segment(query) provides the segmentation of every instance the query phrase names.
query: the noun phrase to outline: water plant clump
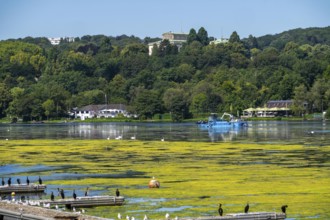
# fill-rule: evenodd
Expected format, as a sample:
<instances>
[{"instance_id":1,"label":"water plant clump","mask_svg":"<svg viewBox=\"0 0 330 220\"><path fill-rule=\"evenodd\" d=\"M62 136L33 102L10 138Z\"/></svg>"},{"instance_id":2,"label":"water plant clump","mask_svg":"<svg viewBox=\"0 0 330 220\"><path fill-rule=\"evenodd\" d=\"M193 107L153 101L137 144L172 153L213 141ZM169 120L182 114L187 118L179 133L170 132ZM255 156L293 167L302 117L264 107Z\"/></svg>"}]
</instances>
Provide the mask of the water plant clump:
<instances>
[{"instance_id":1,"label":"water plant clump","mask_svg":"<svg viewBox=\"0 0 330 220\"><path fill-rule=\"evenodd\" d=\"M12 168L0 174L6 178L10 176L21 177L31 176L31 180L37 180L37 176L41 176L44 182L48 187L46 196L59 187L64 188L69 196L74 189L78 196L83 196L86 187L90 187L90 195L114 195L117 188L126 199L126 205L118 207L98 207L87 209L88 214L103 217L116 218L119 211L123 216L130 215L141 220L146 213L151 218L164 218L166 212L175 217L217 215L218 204L222 203L224 214L242 212L248 201L250 205L250 211L272 211L281 212L280 206L288 204L287 214L289 218L302 219L317 216L321 219L329 219L330 215L327 209L330 204L329 156L330 146L311 146L268 144L208 143L193 142L93 140L17 140L0 142L0 159L3 169L7 166ZM160 188L150 189L147 184L155 176L160 183ZM25 169L14 169L18 166Z\"/></svg>"}]
</instances>

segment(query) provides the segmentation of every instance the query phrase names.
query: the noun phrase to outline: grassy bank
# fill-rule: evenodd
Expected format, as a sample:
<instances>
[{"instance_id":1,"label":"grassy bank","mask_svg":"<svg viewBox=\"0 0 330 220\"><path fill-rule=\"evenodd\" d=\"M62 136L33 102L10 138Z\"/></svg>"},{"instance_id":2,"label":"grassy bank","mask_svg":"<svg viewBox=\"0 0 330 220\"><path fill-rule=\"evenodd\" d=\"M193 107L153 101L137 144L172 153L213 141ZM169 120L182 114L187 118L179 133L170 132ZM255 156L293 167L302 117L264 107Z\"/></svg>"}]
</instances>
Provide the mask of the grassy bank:
<instances>
[{"instance_id":1,"label":"grassy bank","mask_svg":"<svg viewBox=\"0 0 330 220\"><path fill-rule=\"evenodd\" d=\"M41 165L49 167L27 173L15 173L25 179L25 175L34 176L41 175L49 186L49 190L56 186L63 188L69 192L74 188L81 196L87 186L100 193L113 195L116 188L120 189L122 195L126 197L127 203L121 207L100 207L87 210L89 214L103 217L116 218L118 212L141 220L146 213L151 218L163 218L166 212L178 217L212 215L217 215L217 209L218 203L222 203L225 214L230 213L242 212L246 202L250 202L250 211L275 211L280 212L280 205L288 204L288 217L295 219L330 219L330 214L328 210L330 203L330 162L329 158L330 146L312 146L306 147L295 145L269 145L224 143L156 142L101 140L19 140L15 141L0 141L0 165L16 164L27 167ZM162 183L159 189L147 189L148 182L154 176ZM61 178L50 180L51 176L62 173L71 173L71 178ZM9 177L11 173L4 176Z\"/></svg>"}]
</instances>

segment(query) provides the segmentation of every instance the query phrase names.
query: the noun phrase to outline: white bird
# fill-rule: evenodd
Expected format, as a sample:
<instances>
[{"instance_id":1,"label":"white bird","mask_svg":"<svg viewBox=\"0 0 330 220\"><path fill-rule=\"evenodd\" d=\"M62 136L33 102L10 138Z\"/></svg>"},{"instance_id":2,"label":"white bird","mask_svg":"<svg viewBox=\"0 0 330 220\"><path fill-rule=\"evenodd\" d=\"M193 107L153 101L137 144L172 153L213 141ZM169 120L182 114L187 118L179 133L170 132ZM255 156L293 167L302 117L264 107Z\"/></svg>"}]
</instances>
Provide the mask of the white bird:
<instances>
[{"instance_id":1,"label":"white bird","mask_svg":"<svg viewBox=\"0 0 330 220\"><path fill-rule=\"evenodd\" d=\"M127 214L126 219L129 220L130 220L130 218Z\"/></svg>"},{"instance_id":2,"label":"white bird","mask_svg":"<svg viewBox=\"0 0 330 220\"><path fill-rule=\"evenodd\" d=\"M76 211L75 207L72 208L73 212L77 212Z\"/></svg>"},{"instance_id":3,"label":"white bird","mask_svg":"<svg viewBox=\"0 0 330 220\"><path fill-rule=\"evenodd\" d=\"M136 138L135 134L134 136L131 137L131 140L135 140Z\"/></svg>"},{"instance_id":4,"label":"white bird","mask_svg":"<svg viewBox=\"0 0 330 220\"><path fill-rule=\"evenodd\" d=\"M176 215L175 220L178 220L178 216L177 217Z\"/></svg>"},{"instance_id":5,"label":"white bird","mask_svg":"<svg viewBox=\"0 0 330 220\"><path fill-rule=\"evenodd\" d=\"M165 218L168 219L169 219L170 216L169 213L166 213Z\"/></svg>"},{"instance_id":6,"label":"white bird","mask_svg":"<svg viewBox=\"0 0 330 220\"><path fill-rule=\"evenodd\" d=\"M107 137L107 140L110 140L110 137Z\"/></svg>"},{"instance_id":7,"label":"white bird","mask_svg":"<svg viewBox=\"0 0 330 220\"><path fill-rule=\"evenodd\" d=\"M81 211L84 215L85 211L83 208Z\"/></svg>"},{"instance_id":8,"label":"white bird","mask_svg":"<svg viewBox=\"0 0 330 220\"><path fill-rule=\"evenodd\" d=\"M55 209L58 210L59 209L58 205L55 205Z\"/></svg>"},{"instance_id":9,"label":"white bird","mask_svg":"<svg viewBox=\"0 0 330 220\"><path fill-rule=\"evenodd\" d=\"M122 138L121 134L120 136L118 136L114 139L118 140L121 140Z\"/></svg>"},{"instance_id":10,"label":"white bird","mask_svg":"<svg viewBox=\"0 0 330 220\"><path fill-rule=\"evenodd\" d=\"M43 203L43 207L46 208L50 208L50 203Z\"/></svg>"},{"instance_id":11,"label":"white bird","mask_svg":"<svg viewBox=\"0 0 330 220\"><path fill-rule=\"evenodd\" d=\"M160 140L163 141L165 140L164 137Z\"/></svg>"},{"instance_id":12,"label":"white bird","mask_svg":"<svg viewBox=\"0 0 330 220\"><path fill-rule=\"evenodd\" d=\"M131 217L131 220L135 220L135 217Z\"/></svg>"},{"instance_id":13,"label":"white bird","mask_svg":"<svg viewBox=\"0 0 330 220\"><path fill-rule=\"evenodd\" d=\"M119 212L117 216L119 220L120 218L121 220L121 214Z\"/></svg>"},{"instance_id":14,"label":"white bird","mask_svg":"<svg viewBox=\"0 0 330 220\"><path fill-rule=\"evenodd\" d=\"M144 215L144 219L142 220L148 220L148 219L147 215Z\"/></svg>"},{"instance_id":15,"label":"white bird","mask_svg":"<svg viewBox=\"0 0 330 220\"><path fill-rule=\"evenodd\" d=\"M8 138L6 138L6 141L8 141Z\"/></svg>"}]
</instances>

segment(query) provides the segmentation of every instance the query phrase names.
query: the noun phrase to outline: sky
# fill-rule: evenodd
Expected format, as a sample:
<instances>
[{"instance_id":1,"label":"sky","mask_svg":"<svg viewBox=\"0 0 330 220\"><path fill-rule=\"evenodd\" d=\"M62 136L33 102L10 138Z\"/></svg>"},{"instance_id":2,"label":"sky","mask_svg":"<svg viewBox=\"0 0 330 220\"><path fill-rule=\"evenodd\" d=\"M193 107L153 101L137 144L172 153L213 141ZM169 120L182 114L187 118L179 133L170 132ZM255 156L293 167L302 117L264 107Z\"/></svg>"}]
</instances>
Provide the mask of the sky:
<instances>
[{"instance_id":1,"label":"sky","mask_svg":"<svg viewBox=\"0 0 330 220\"><path fill-rule=\"evenodd\" d=\"M251 35L258 37L270 34L275 34L296 28L323 27L330 26L330 0L161 0L51 0L0 0L0 40L23 38L28 36L35 37L81 37L85 35L93 35L102 34L108 36L133 35L142 39L146 37L160 37L166 32L188 33L192 27L197 31L203 26L210 36L217 38L223 37L229 38L233 31L237 32L241 39L245 38Z\"/></svg>"}]
</instances>

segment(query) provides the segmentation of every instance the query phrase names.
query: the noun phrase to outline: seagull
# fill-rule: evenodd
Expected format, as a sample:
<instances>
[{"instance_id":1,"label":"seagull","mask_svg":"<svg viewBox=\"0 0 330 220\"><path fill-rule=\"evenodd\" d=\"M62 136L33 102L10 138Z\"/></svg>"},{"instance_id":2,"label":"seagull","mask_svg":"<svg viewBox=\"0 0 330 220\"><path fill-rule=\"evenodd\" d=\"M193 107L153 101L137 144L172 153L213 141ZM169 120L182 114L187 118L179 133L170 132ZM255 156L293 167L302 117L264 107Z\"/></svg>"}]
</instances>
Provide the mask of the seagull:
<instances>
[{"instance_id":1,"label":"seagull","mask_svg":"<svg viewBox=\"0 0 330 220\"><path fill-rule=\"evenodd\" d=\"M39 181L39 185L42 185L42 179L40 177L40 175L38 181Z\"/></svg>"},{"instance_id":2,"label":"seagull","mask_svg":"<svg viewBox=\"0 0 330 220\"><path fill-rule=\"evenodd\" d=\"M163 141L165 140L164 137L160 140Z\"/></svg>"},{"instance_id":3,"label":"seagull","mask_svg":"<svg viewBox=\"0 0 330 220\"><path fill-rule=\"evenodd\" d=\"M121 140L122 138L121 134L120 136L118 136L114 139L118 140Z\"/></svg>"},{"instance_id":4,"label":"seagull","mask_svg":"<svg viewBox=\"0 0 330 220\"><path fill-rule=\"evenodd\" d=\"M131 140L135 140L136 138L135 134L134 136L131 137Z\"/></svg>"},{"instance_id":5,"label":"seagull","mask_svg":"<svg viewBox=\"0 0 330 220\"><path fill-rule=\"evenodd\" d=\"M287 205L283 205L281 208L282 212L285 214L286 213L286 209L288 206Z\"/></svg>"},{"instance_id":6,"label":"seagull","mask_svg":"<svg viewBox=\"0 0 330 220\"><path fill-rule=\"evenodd\" d=\"M110 140L110 136L106 138L108 139L106 140Z\"/></svg>"},{"instance_id":7,"label":"seagull","mask_svg":"<svg viewBox=\"0 0 330 220\"><path fill-rule=\"evenodd\" d=\"M130 220L130 218L127 214L126 216L126 220Z\"/></svg>"},{"instance_id":8,"label":"seagull","mask_svg":"<svg viewBox=\"0 0 330 220\"><path fill-rule=\"evenodd\" d=\"M169 219L170 216L169 213L166 213L165 218L168 219Z\"/></svg>"},{"instance_id":9,"label":"seagull","mask_svg":"<svg viewBox=\"0 0 330 220\"><path fill-rule=\"evenodd\" d=\"M83 210L82 208L81 211L84 215L85 211L84 208Z\"/></svg>"},{"instance_id":10,"label":"seagull","mask_svg":"<svg viewBox=\"0 0 330 220\"><path fill-rule=\"evenodd\" d=\"M148 220L148 219L147 215L144 215L144 219L142 220Z\"/></svg>"},{"instance_id":11,"label":"seagull","mask_svg":"<svg viewBox=\"0 0 330 220\"><path fill-rule=\"evenodd\" d=\"M248 213L249 209L249 204L247 202L247 206L246 204L244 211L246 213Z\"/></svg>"},{"instance_id":12,"label":"seagull","mask_svg":"<svg viewBox=\"0 0 330 220\"><path fill-rule=\"evenodd\" d=\"M135 220L135 217L133 216L132 215L131 220Z\"/></svg>"},{"instance_id":13,"label":"seagull","mask_svg":"<svg viewBox=\"0 0 330 220\"><path fill-rule=\"evenodd\" d=\"M119 212L117 216L119 220L120 218L121 220L121 214Z\"/></svg>"},{"instance_id":14,"label":"seagull","mask_svg":"<svg viewBox=\"0 0 330 220\"><path fill-rule=\"evenodd\" d=\"M218 212L221 217L223 214L223 210L221 206L223 205L221 204L219 204Z\"/></svg>"}]
</instances>

